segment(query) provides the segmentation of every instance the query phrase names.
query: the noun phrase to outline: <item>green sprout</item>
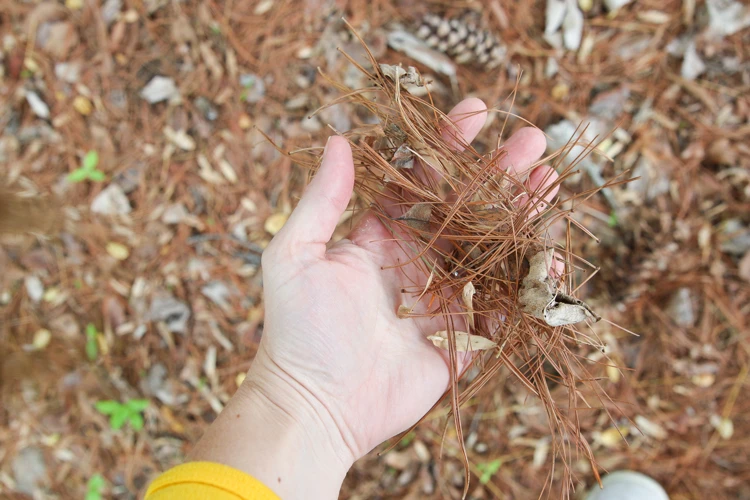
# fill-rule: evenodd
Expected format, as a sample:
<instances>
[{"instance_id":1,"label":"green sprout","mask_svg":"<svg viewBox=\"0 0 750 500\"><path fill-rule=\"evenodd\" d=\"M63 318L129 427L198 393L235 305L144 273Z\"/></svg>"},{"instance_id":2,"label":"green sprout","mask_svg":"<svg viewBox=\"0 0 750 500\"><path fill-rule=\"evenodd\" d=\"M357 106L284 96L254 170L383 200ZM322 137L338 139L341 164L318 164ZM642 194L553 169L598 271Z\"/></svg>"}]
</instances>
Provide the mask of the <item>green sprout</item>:
<instances>
[{"instance_id":1,"label":"green sprout","mask_svg":"<svg viewBox=\"0 0 750 500\"><path fill-rule=\"evenodd\" d=\"M476 465L477 469L483 474L480 477L480 484L487 484L492 478L499 470L502 463L501 459L496 459L492 461L485 463L479 463Z\"/></svg>"},{"instance_id":2,"label":"green sprout","mask_svg":"<svg viewBox=\"0 0 750 500\"><path fill-rule=\"evenodd\" d=\"M149 401L145 399L131 399L124 403L111 400L105 400L95 403L95 407L101 414L110 416L110 425L113 430L119 430L128 422L133 430L139 431L143 428L144 422L142 413L149 405Z\"/></svg>"},{"instance_id":3,"label":"green sprout","mask_svg":"<svg viewBox=\"0 0 750 500\"><path fill-rule=\"evenodd\" d=\"M99 161L99 156L97 152L93 150L87 152L80 167L68 175L68 180L75 183L84 181L88 179L94 182L100 182L105 180L105 173L97 169Z\"/></svg>"},{"instance_id":4,"label":"green sprout","mask_svg":"<svg viewBox=\"0 0 750 500\"><path fill-rule=\"evenodd\" d=\"M100 474L96 472L89 480L87 484L87 490L85 500L101 500L103 497L103 491L106 486L106 481L104 477Z\"/></svg>"},{"instance_id":5,"label":"green sprout","mask_svg":"<svg viewBox=\"0 0 750 500\"><path fill-rule=\"evenodd\" d=\"M97 338L98 336L98 332L95 326L91 323L89 323L86 328L86 342L85 349L87 357L92 361L96 361L98 354L98 343Z\"/></svg>"},{"instance_id":6,"label":"green sprout","mask_svg":"<svg viewBox=\"0 0 750 500\"><path fill-rule=\"evenodd\" d=\"M616 227L618 224L618 219L617 215L615 211L612 211L608 219L608 226L612 228Z\"/></svg>"}]
</instances>

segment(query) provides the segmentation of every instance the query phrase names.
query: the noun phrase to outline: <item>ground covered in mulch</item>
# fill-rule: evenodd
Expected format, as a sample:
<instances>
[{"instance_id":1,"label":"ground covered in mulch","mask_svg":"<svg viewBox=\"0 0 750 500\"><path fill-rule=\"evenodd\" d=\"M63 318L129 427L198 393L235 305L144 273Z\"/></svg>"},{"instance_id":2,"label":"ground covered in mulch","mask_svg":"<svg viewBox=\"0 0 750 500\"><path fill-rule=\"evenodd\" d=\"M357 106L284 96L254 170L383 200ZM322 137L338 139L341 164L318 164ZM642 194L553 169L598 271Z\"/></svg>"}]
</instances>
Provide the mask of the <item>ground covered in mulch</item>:
<instances>
[{"instance_id":1,"label":"ground covered in mulch","mask_svg":"<svg viewBox=\"0 0 750 500\"><path fill-rule=\"evenodd\" d=\"M156 474L178 463L231 396L250 365L264 327L260 254L293 208L308 175L264 140L264 132L286 151L323 144L332 129L346 131L370 119L351 107L334 106L309 119L311 112L340 95L319 76L317 67L354 89L368 84L336 49L361 59L363 51L340 19L345 16L382 62L413 64L431 81L431 98L446 110L466 96L479 96L492 107L511 111L548 132L551 151L568 141L578 128L599 148L580 163L580 173L564 185L563 195L597 187L620 174L635 181L608 189L575 208L576 219L600 240L571 233L573 247L599 270L579 291L607 320L592 327L605 352L582 344L581 351L612 401L577 410L581 426L603 470L632 469L647 472L662 483L673 498L750 498L750 402L747 398L750 289L750 8L729 0L465 2L283 0L205 1L68 0L3 2L0 11L0 178L8 190L38 201L27 208L34 235L0 235L0 497L11 498L135 498ZM551 498L559 498L563 464L553 464L548 417L535 398L503 371L465 406L462 416L472 474L471 498L536 498L551 481ZM373 453L356 465L345 482L341 498L459 498L465 479L455 431L446 425L448 411L436 411L384 456ZM431 53L405 55L388 46L394 32L417 33L422 15L463 16L466 10L502 44L503 61L492 70L475 63L460 65ZM576 496L596 481L584 457L566 464L576 475ZM494 148L504 116L494 113L477 143L479 151ZM512 116L505 134L525 124Z\"/></svg>"}]
</instances>

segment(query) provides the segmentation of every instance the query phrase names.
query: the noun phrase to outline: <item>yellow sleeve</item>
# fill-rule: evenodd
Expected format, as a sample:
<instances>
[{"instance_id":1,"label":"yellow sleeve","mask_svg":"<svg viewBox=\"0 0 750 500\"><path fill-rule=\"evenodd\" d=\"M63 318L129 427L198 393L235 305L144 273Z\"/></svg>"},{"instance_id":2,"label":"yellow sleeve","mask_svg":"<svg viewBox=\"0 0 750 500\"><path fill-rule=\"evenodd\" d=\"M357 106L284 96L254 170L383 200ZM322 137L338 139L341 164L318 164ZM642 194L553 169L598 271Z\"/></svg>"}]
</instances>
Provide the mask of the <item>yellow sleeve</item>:
<instances>
[{"instance_id":1,"label":"yellow sleeve","mask_svg":"<svg viewBox=\"0 0 750 500\"><path fill-rule=\"evenodd\" d=\"M280 500L276 494L262 483L249 475L226 465L208 462L191 462L177 466L157 477L147 490L144 500Z\"/></svg>"}]
</instances>

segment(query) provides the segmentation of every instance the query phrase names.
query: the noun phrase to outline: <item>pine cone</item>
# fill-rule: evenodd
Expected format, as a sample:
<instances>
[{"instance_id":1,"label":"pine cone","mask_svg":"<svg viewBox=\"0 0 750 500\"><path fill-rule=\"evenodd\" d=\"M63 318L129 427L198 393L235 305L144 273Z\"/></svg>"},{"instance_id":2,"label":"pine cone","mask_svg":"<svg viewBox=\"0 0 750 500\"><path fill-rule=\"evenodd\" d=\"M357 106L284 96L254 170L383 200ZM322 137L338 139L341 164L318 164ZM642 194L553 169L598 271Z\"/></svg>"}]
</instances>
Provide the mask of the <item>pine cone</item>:
<instances>
[{"instance_id":1,"label":"pine cone","mask_svg":"<svg viewBox=\"0 0 750 500\"><path fill-rule=\"evenodd\" d=\"M427 14L423 19L417 31L417 36L426 42L428 46L450 56L459 64L477 63L489 69L495 68L502 63L506 53L505 47L490 31L481 29L469 16L464 16L448 19L432 14Z\"/></svg>"}]
</instances>

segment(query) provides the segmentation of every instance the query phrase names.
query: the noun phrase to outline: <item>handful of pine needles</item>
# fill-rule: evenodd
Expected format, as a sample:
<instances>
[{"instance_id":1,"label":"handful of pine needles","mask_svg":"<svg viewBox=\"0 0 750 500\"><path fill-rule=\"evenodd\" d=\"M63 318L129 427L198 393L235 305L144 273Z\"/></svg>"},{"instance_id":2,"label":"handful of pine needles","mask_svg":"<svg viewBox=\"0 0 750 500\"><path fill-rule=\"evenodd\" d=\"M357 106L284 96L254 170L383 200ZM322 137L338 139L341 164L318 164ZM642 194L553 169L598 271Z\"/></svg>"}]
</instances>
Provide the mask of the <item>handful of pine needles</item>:
<instances>
[{"instance_id":1,"label":"handful of pine needles","mask_svg":"<svg viewBox=\"0 0 750 500\"><path fill-rule=\"evenodd\" d=\"M497 167L505 152L502 147L483 155L467 144L455 145L461 139L452 120L432 104L429 93L422 99L409 90L425 85L416 69L379 64L368 51L370 70L343 54L372 82L368 88L352 90L324 75L343 95L332 104L348 103L365 108L378 122L343 134L350 140L357 172L354 192L364 207L375 212L400 243L409 258L398 265L417 264L424 272L424 282L404 292L414 294L414 303L401 305L397 313L408 322L417 302L427 303L428 314L445 318L445 329L427 338L450 353L452 390L448 391L459 444L464 447L459 408L505 366L529 392L541 400L549 421L554 459L562 461L564 490L574 485L569 463L576 450L589 460L598 480L593 454L577 423L577 409L592 408L580 389L587 384L600 401L607 398L576 352L580 344L602 347L588 325L600 319L586 304L574 297L576 271L594 267L571 252L571 236L576 230L593 237L570 216L573 209L597 190L547 204L543 198L575 171L576 160L564 168L562 160L575 143L538 162L555 166L560 176L540 192L529 192L525 181ZM459 390L459 358L461 351L477 351L473 362L480 366L479 374ZM314 170L319 164L322 152L295 152L293 160ZM554 244L548 233L554 223L568 227L565 244ZM567 404L564 408L550 390L550 385L563 386L567 393ZM467 473L469 466L466 450L462 449ZM445 137L455 135L455 142Z\"/></svg>"}]
</instances>

